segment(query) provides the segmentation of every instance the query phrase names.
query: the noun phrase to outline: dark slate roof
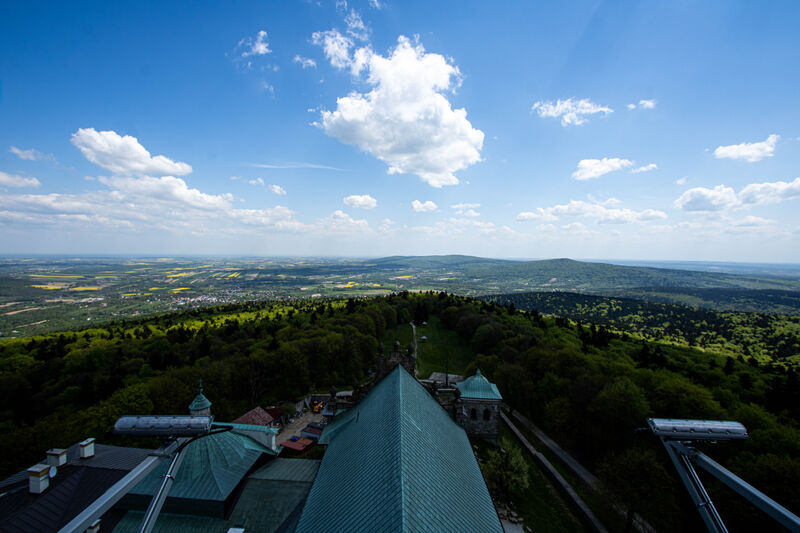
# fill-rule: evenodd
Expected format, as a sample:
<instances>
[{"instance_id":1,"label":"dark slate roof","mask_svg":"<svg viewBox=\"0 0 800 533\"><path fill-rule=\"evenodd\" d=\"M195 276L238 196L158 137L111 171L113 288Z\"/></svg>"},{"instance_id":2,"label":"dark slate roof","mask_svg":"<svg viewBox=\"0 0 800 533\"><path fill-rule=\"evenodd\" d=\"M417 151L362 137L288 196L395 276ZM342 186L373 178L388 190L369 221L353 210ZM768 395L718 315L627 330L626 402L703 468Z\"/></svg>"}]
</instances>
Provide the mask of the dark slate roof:
<instances>
[{"instance_id":1,"label":"dark slate roof","mask_svg":"<svg viewBox=\"0 0 800 533\"><path fill-rule=\"evenodd\" d=\"M456 384L461 392L461 398L474 399L484 399L503 400L495 384L491 383L481 374L480 370L477 370L476 374L468 378L462 382Z\"/></svg>"},{"instance_id":2,"label":"dark slate roof","mask_svg":"<svg viewBox=\"0 0 800 533\"><path fill-rule=\"evenodd\" d=\"M255 425L268 425L275 419L261 407L259 405L233 421L233 423Z\"/></svg>"},{"instance_id":3,"label":"dark slate roof","mask_svg":"<svg viewBox=\"0 0 800 533\"><path fill-rule=\"evenodd\" d=\"M296 517L309 491L320 462L313 460L276 458L249 476L228 520L217 518L161 513L152 533L226 533L230 527L244 527L247 532L269 533L277 531L294 531L293 525L296 521ZM112 532L117 533L134 533L138 531L143 516L143 512L129 511Z\"/></svg>"},{"instance_id":4,"label":"dark slate roof","mask_svg":"<svg viewBox=\"0 0 800 533\"><path fill-rule=\"evenodd\" d=\"M249 476L250 479L278 480L283 481L292 481L313 482L320 465L320 460L283 458L276 458Z\"/></svg>"},{"instance_id":5,"label":"dark slate roof","mask_svg":"<svg viewBox=\"0 0 800 533\"><path fill-rule=\"evenodd\" d=\"M501 532L502 528L465 432L448 415L430 395L402 366L398 365L356 406L327 426L320 441L328 446L297 527L297 532L353 531L405 532L410 531L466 531Z\"/></svg>"},{"instance_id":6,"label":"dark slate roof","mask_svg":"<svg viewBox=\"0 0 800 533\"><path fill-rule=\"evenodd\" d=\"M186 447L168 498L181 498L194 500L225 501L263 453L275 453L248 437L229 431L198 439ZM158 489L169 465L165 462L157 467L131 490L130 494L153 495Z\"/></svg>"},{"instance_id":7,"label":"dark slate roof","mask_svg":"<svg viewBox=\"0 0 800 533\"><path fill-rule=\"evenodd\" d=\"M60 466L55 478L51 479L49 488L39 496L28 493L27 473L24 471L9 478L3 482L0 497L0 532L41 532L56 531L67 523L137 465L149 454L150 450L120 447L95 444L95 457L88 459L79 459L78 445L74 445L67 449L67 464Z\"/></svg>"}]
</instances>

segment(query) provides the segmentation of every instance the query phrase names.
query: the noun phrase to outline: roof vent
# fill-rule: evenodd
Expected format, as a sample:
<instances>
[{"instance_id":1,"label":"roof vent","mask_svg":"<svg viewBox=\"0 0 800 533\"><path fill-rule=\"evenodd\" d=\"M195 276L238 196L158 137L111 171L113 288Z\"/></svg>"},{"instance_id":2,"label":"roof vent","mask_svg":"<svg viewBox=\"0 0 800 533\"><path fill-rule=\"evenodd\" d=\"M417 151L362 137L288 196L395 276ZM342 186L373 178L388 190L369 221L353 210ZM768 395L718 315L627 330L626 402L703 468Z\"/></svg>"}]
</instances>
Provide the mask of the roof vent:
<instances>
[{"instance_id":1,"label":"roof vent","mask_svg":"<svg viewBox=\"0 0 800 533\"><path fill-rule=\"evenodd\" d=\"M86 533L99 533L100 529L101 519L97 518L86 530Z\"/></svg>"},{"instance_id":2,"label":"roof vent","mask_svg":"<svg viewBox=\"0 0 800 533\"><path fill-rule=\"evenodd\" d=\"M38 464L28 468L29 480L29 491L33 494L42 494L49 486L49 474L51 466L47 464Z\"/></svg>"},{"instance_id":3,"label":"roof vent","mask_svg":"<svg viewBox=\"0 0 800 533\"><path fill-rule=\"evenodd\" d=\"M94 448L95 438L88 438L79 443L79 457L82 459L86 459L90 458L94 456L95 452Z\"/></svg>"},{"instance_id":4,"label":"roof vent","mask_svg":"<svg viewBox=\"0 0 800 533\"><path fill-rule=\"evenodd\" d=\"M67 461L67 453L65 449L55 448L46 451L47 457L47 464L51 466L56 466L56 467L64 465Z\"/></svg>"},{"instance_id":5,"label":"roof vent","mask_svg":"<svg viewBox=\"0 0 800 533\"><path fill-rule=\"evenodd\" d=\"M241 527L233 527L228 529L227 533L245 533L245 529Z\"/></svg>"}]
</instances>

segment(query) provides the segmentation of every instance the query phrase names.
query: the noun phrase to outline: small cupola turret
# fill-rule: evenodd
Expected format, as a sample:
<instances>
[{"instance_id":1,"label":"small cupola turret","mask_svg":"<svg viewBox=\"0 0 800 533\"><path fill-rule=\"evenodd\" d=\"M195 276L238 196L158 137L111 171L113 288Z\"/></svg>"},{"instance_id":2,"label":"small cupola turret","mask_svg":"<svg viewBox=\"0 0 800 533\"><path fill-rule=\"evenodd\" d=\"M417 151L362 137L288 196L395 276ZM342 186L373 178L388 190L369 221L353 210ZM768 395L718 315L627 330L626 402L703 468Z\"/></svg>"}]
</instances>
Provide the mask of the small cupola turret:
<instances>
[{"instance_id":1,"label":"small cupola turret","mask_svg":"<svg viewBox=\"0 0 800 533\"><path fill-rule=\"evenodd\" d=\"M203 394L202 378L199 381L199 392L192 402L189 406L190 415L195 416L210 416L210 408L212 404Z\"/></svg>"}]
</instances>

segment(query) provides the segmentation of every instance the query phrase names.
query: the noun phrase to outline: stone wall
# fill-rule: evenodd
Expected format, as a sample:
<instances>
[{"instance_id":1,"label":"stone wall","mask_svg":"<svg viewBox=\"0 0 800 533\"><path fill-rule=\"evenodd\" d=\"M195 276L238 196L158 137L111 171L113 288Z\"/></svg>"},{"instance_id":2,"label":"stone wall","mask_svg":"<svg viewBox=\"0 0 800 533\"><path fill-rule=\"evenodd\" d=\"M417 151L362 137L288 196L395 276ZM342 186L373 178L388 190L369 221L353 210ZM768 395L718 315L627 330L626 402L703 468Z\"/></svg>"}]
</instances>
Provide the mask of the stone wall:
<instances>
[{"instance_id":1,"label":"stone wall","mask_svg":"<svg viewBox=\"0 0 800 533\"><path fill-rule=\"evenodd\" d=\"M467 399L462 398L457 401L455 416L456 414L456 422L460 424L470 436L478 436L493 439L499 438L500 430L500 400L489 400ZM486 411L488 411L488 419L486 419ZM472 417L474 409L474 418Z\"/></svg>"}]
</instances>

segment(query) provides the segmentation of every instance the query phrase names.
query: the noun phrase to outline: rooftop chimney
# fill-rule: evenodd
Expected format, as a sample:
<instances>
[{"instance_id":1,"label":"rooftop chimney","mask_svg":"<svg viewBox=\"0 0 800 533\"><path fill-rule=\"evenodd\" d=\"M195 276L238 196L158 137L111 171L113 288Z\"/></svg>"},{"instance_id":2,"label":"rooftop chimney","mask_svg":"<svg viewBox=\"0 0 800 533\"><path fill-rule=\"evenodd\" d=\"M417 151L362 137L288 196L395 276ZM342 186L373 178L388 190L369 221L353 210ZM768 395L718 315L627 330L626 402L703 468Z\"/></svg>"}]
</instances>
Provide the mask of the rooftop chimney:
<instances>
[{"instance_id":1,"label":"rooftop chimney","mask_svg":"<svg viewBox=\"0 0 800 533\"><path fill-rule=\"evenodd\" d=\"M65 449L55 448L46 451L47 457L47 464L51 466L55 466L57 467L63 465L67 462L67 453Z\"/></svg>"},{"instance_id":2,"label":"rooftop chimney","mask_svg":"<svg viewBox=\"0 0 800 533\"><path fill-rule=\"evenodd\" d=\"M86 459L90 458L94 456L95 452L94 448L95 438L88 438L79 443L79 457L82 459Z\"/></svg>"},{"instance_id":3,"label":"rooftop chimney","mask_svg":"<svg viewBox=\"0 0 800 533\"><path fill-rule=\"evenodd\" d=\"M33 494L40 494L46 490L49 486L49 475L50 465L44 464L38 464L28 468L29 480L29 491Z\"/></svg>"}]
</instances>

